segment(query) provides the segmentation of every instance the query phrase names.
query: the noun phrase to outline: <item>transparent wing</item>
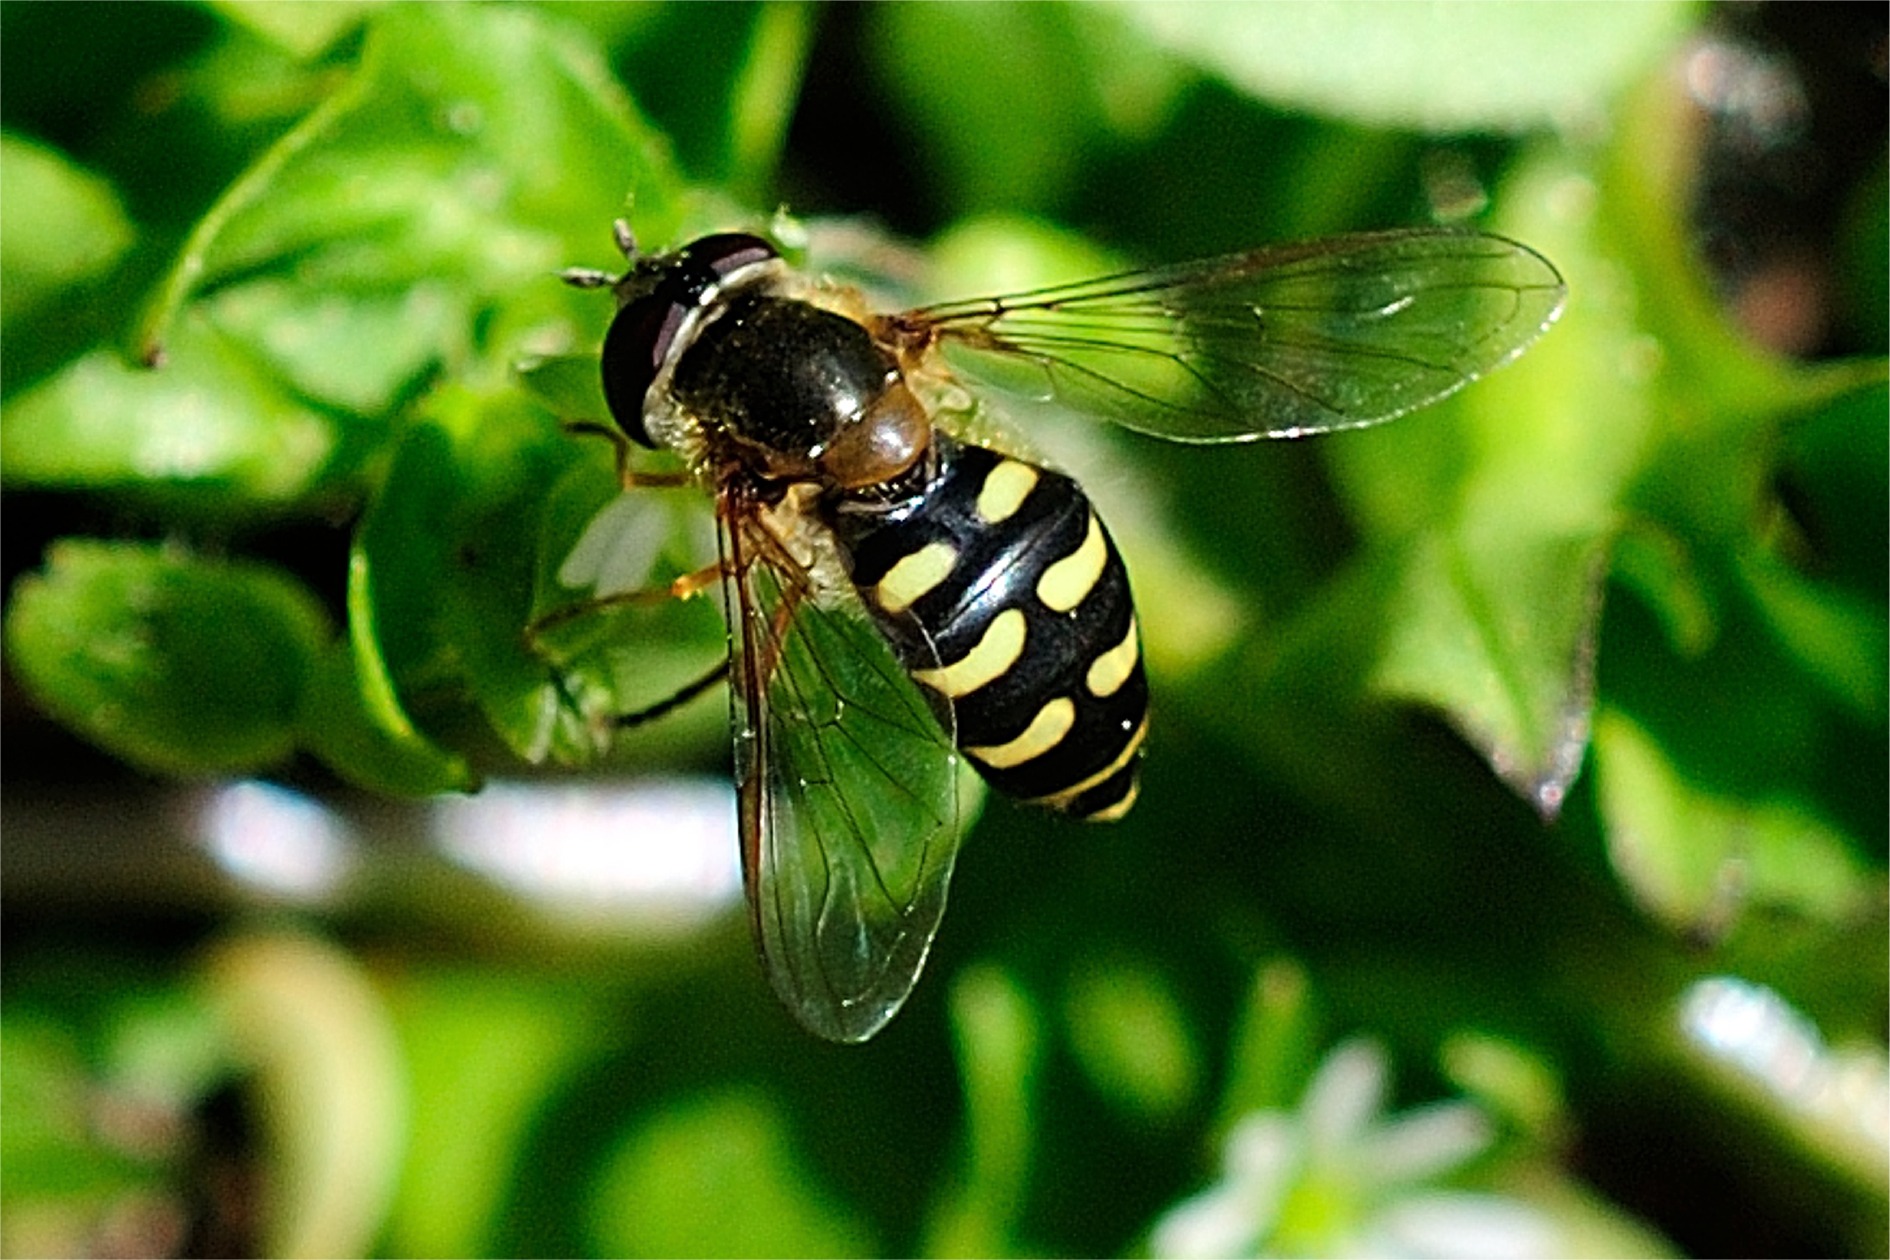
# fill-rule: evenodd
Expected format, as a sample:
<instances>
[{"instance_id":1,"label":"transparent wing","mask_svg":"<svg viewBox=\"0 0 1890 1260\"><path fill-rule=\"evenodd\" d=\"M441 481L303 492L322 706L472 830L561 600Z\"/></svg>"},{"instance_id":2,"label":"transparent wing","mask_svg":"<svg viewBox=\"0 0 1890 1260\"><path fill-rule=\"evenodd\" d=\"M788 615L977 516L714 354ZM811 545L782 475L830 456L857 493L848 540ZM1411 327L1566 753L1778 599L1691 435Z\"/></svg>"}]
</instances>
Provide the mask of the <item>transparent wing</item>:
<instances>
[{"instance_id":1,"label":"transparent wing","mask_svg":"<svg viewBox=\"0 0 1890 1260\"><path fill-rule=\"evenodd\" d=\"M885 336L908 347L941 344L955 367L998 389L1059 402L1146 433L1192 443L1293 436L1380 423L1442 398L1522 353L1560 313L1567 290L1550 262L1521 244L1491 235L1449 230L1415 230L1339 237L1128 274L1024 294L923 307L885 320Z\"/></svg>"},{"instance_id":2,"label":"transparent wing","mask_svg":"<svg viewBox=\"0 0 1890 1260\"><path fill-rule=\"evenodd\" d=\"M797 568L764 528L734 511L723 534L729 575L724 584L734 638L732 699L745 885L756 936L771 983L786 1006L807 1029L832 1041L857 1042L869 1038L894 1015L914 987L942 915L964 814L953 734L942 728L882 637L864 616L821 608L809 597Z\"/></svg>"}]
</instances>

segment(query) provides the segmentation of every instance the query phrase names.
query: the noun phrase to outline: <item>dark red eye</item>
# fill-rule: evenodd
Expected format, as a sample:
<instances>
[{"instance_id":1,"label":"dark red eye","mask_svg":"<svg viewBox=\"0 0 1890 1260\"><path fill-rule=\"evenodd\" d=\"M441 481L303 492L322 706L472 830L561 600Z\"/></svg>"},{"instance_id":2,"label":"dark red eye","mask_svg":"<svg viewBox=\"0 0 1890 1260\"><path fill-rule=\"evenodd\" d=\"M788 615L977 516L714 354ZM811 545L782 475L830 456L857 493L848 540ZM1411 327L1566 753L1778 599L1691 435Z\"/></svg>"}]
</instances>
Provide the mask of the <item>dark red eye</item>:
<instances>
[{"instance_id":1,"label":"dark red eye","mask_svg":"<svg viewBox=\"0 0 1890 1260\"><path fill-rule=\"evenodd\" d=\"M645 446L653 446L642 418L649 389L674 348L675 337L689 314L709 302L723 279L742 268L778 257L773 247L760 237L739 233L721 233L700 238L657 264L658 279L651 290L622 307L608 330L602 352L602 380L607 403L618 426L629 438Z\"/></svg>"},{"instance_id":2,"label":"dark red eye","mask_svg":"<svg viewBox=\"0 0 1890 1260\"><path fill-rule=\"evenodd\" d=\"M664 286L654 293L629 303L618 312L606 334L601 357L602 381L607 404L619 428L631 439L647 447L654 447L643 421L644 406L649 389L668 356L678 330L693 306L677 301Z\"/></svg>"},{"instance_id":3,"label":"dark red eye","mask_svg":"<svg viewBox=\"0 0 1890 1260\"><path fill-rule=\"evenodd\" d=\"M718 280L741 268L777 257L777 253L767 241L753 235L738 233L725 233L703 237L690 244L684 251L692 265L705 266Z\"/></svg>"}]
</instances>

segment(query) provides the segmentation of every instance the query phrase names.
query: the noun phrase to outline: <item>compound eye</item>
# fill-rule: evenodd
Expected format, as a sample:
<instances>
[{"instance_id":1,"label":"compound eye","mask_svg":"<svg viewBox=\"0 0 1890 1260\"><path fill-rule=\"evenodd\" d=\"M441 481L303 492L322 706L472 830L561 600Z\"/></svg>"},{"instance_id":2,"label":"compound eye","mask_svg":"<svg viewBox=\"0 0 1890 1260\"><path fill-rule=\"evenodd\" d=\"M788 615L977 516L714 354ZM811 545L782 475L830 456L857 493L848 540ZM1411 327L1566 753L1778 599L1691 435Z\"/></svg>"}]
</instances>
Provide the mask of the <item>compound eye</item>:
<instances>
[{"instance_id":1,"label":"compound eye","mask_svg":"<svg viewBox=\"0 0 1890 1260\"><path fill-rule=\"evenodd\" d=\"M679 303L660 291L631 302L620 309L607 331L601 354L602 384L607 404L619 428L634 441L646 447L654 447L644 423L644 408L649 390L668 357L680 327L692 308Z\"/></svg>"},{"instance_id":2,"label":"compound eye","mask_svg":"<svg viewBox=\"0 0 1890 1260\"><path fill-rule=\"evenodd\" d=\"M718 280L744 267L776 258L778 253L767 241L754 235L739 233L724 233L703 237L691 243L687 249L690 261L707 267Z\"/></svg>"}]
</instances>

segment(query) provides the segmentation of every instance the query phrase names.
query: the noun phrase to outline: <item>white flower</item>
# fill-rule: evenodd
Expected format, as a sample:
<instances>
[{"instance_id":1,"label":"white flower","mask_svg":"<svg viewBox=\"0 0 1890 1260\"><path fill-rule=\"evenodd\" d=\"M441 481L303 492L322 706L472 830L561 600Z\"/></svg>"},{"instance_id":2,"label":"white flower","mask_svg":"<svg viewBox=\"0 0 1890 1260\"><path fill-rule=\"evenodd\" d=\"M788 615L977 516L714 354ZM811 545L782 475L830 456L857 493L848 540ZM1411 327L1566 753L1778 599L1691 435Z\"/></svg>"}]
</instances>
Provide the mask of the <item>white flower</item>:
<instances>
[{"instance_id":1,"label":"white flower","mask_svg":"<svg viewBox=\"0 0 1890 1260\"><path fill-rule=\"evenodd\" d=\"M1555 1256L1558 1233L1545 1215L1520 1200L1435 1187L1427 1183L1448 1174L1487 1148L1494 1135L1480 1109L1468 1102L1437 1103L1392 1118L1381 1117L1388 1075L1385 1052L1374 1042L1354 1039L1331 1052L1313 1076L1296 1112L1255 1112L1239 1120L1226 1141L1222 1181L1165 1213L1151 1233L1151 1251L1160 1258L1250 1256L1462 1257L1483 1260Z\"/></svg>"}]
</instances>

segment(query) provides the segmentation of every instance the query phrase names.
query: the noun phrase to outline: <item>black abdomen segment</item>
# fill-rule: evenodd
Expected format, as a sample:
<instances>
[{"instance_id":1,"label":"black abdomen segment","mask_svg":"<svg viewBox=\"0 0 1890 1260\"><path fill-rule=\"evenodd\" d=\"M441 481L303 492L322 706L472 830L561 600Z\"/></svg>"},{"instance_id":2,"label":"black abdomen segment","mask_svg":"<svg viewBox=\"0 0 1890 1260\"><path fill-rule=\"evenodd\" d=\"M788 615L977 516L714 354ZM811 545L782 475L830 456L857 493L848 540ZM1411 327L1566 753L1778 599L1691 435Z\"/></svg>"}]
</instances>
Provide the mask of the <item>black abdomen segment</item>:
<instances>
[{"instance_id":1,"label":"black abdomen segment","mask_svg":"<svg viewBox=\"0 0 1890 1260\"><path fill-rule=\"evenodd\" d=\"M940 472L925 493L893 513L841 506L835 522L836 536L853 558L853 580L870 612L936 708L949 705L956 718L957 743L995 789L1033 803L1099 821L1119 817L1134 802L1147 715L1147 693L1126 569L1080 486L1064 475L939 437Z\"/></svg>"}]
</instances>

